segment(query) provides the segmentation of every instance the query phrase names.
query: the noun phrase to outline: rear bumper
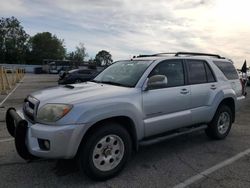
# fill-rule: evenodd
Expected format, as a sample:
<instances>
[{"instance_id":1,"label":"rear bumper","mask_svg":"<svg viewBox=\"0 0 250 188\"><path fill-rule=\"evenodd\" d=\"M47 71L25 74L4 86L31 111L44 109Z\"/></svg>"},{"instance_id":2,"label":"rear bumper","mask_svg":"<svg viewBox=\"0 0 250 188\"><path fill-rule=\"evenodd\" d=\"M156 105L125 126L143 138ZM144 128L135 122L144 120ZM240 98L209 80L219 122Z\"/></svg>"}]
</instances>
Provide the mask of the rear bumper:
<instances>
[{"instance_id":1,"label":"rear bumper","mask_svg":"<svg viewBox=\"0 0 250 188\"><path fill-rule=\"evenodd\" d=\"M235 107L236 111L238 111L242 105L244 101L245 97L246 96L241 96L236 98L237 102L236 100L236 106Z\"/></svg>"},{"instance_id":2,"label":"rear bumper","mask_svg":"<svg viewBox=\"0 0 250 188\"><path fill-rule=\"evenodd\" d=\"M22 112L16 111L13 107L7 111L6 116L6 122L8 130L11 135L15 137L15 141L16 149L18 153L22 158L26 159L30 159L34 157L53 158L62 158L66 159L69 158L73 158L76 154L86 128L85 124L77 125L67 125L55 126L39 124L32 124L24 118ZM46 140L49 144L49 148L44 148L44 143Z\"/></svg>"}]
</instances>

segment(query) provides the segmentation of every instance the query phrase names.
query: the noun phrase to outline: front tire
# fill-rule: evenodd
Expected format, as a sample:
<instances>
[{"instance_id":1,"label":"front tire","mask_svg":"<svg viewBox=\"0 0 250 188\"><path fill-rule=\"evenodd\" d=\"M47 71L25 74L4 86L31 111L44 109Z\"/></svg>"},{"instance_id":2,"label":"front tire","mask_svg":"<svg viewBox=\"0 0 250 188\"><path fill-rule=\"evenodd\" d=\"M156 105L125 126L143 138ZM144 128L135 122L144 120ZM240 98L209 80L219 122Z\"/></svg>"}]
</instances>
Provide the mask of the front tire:
<instances>
[{"instance_id":1,"label":"front tire","mask_svg":"<svg viewBox=\"0 0 250 188\"><path fill-rule=\"evenodd\" d=\"M78 159L80 170L81 171L91 178L97 180L105 180L115 176L123 169L126 163L130 157L132 149L132 145L131 138L127 130L120 125L115 123L105 123L104 125L89 134L85 140L81 145L79 149L79 157Z\"/></svg>"},{"instance_id":2,"label":"front tire","mask_svg":"<svg viewBox=\"0 0 250 188\"><path fill-rule=\"evenodd\" d=\"M217 110L215 115L212 121L208 126L208 127L205 131L208 137L212 138L213 139L217 139L217 140L226 138L229 133L231 129L232 123L232 110L226 105L221 105Z\"/></svg>"}]
</instances>

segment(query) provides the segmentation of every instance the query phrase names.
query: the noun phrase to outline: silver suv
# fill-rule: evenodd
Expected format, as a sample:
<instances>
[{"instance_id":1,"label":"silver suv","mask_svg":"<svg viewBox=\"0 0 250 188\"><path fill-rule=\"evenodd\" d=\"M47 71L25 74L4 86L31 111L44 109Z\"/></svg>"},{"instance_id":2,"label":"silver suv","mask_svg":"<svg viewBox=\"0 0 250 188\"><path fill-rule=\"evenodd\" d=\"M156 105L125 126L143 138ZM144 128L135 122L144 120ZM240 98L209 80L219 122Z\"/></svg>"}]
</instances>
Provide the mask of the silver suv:
<instances>
[{"instance_id":1,"label":"silver suv","mask_svg":"<svg viewBox=\"0 0 250 188\"><path fill-rule=\"evenodd\" d=\"M139 146L153 143L182 134L204 129L206 134L212 139L224 139L229 133L232 124L235 120L235 113L244 98L242 86L237 73L231 61L218 55L198 53L186 53L181 52L172 54L141 55L125 61L119 61L107 68L91 81L85 83L55 87L30 94L25 100L23 109L17 111L13 108L7 109L6 120L8 131L15 139L15 145L18 153L23 159L30 160L38 157L47 158L77 158L80 170L86 173L91 178L102 180L111 178L123 169L133 150L137 150Z\"/></svg>"}]
</instances>

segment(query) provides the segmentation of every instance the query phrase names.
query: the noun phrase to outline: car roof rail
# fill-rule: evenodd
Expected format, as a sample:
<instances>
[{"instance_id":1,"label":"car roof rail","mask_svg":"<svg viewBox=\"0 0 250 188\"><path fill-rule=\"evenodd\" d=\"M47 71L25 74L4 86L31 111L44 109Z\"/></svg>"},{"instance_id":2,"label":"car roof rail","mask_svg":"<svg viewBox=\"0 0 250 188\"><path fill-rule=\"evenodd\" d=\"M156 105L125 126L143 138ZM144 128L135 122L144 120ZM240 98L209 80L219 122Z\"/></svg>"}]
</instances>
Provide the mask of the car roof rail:
<instances>
[{"instance_id":1,"label":"car roof rail","mask_svg":"<svg viewBox=\"0 0 250 188\"><path fill-rule=\"evenodd\" d=\"M156 56L154 54L150 55L145 54L147 55L143 55L133 56L133 58L136 58L145 57L149 57Z\"/></svg>"},{"instance_id":2,"label":"car roof rail","mask_svg":"<svg viewBox=\"0 0 250 188\"><path fill-rule=\"evenodd\" d=\"M150 54L146 54L135 56L132 57L134 58L147 57L152 57L164 55L173 55L177 54L173 52L168 52L166 53L162 53Z\"/></svg>"},{"instance_id":3,"label":"car roof rail","mask_svg":"<svg viewBox=\"0 0 250 188\"><path fill-rule=\"evenodd\" d=\"M175 55L177 53L173 52L166 52L162 53L152 54L155 56L168 55Z\"/></svg>"},{"instance_id":4,"label":"car roof rail","mask_svg":"<svg viewBox=\"0 0 250 188\"><path fill-rule=\"evenodd\" d=\"M221 56L217 54L203 53L189 52L178 52L174 55L177 57L183 55L198 56L208 56L215 57L221 59L221 58L224 59L224 57L221 57Z\"/></svg>"},{"instance_id":5,"label":"car roof rail","mask_svg":"<svg viewBox=\"0 0 250 188\"><path fill-rule=\"evenodd\" d=\"M133 56L133 58L149 57L153 57L165 55L175 55L173 56L178 57L183 55L186 56L184 55L189 56L209 56L214 57L220 59L224 59L226 58L219 56L221 55L215 54L205 53L189 52L177 52L175 53L171 52L168 52L164 53L159 53L148 55L149 54L143 55Z\"/></svg>"}]
</instances>

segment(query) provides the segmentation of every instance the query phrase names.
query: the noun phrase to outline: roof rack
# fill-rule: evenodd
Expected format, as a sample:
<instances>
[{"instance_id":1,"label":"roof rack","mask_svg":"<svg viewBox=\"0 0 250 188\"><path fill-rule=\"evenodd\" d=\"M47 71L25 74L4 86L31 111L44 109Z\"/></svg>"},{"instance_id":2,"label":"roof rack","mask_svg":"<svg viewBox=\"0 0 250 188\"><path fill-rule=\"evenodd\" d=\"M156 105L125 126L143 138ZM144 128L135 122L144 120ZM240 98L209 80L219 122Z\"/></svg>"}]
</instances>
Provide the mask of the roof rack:
<instances>
[{"instance_id":1,"label":"roof rack","mask_svg":"<svg viewBox=\"0 0 250 188\"><path fill-rule=\"evenodd\" d=\"M177 53L174 52L169 52L165 53L161 53L153 54L154 56L167 55L172 55L170 54L175 55Z\"/></svg>"},{"instance_id":2,"label":"roof rack","mask_svg":"<svg viewBox=\"0 0 250 188\"><path fill-rule=\"evenodd\" d=\"M153 54L151 55L143 55L133 56L133 58L148 57L156 56Z\"/></svg>"},{"instance_id":3,"label":"roof rack","mask_svg":"<svg viewBox=\"0 0 250 188\"><path fill-rule=\"evenodd\" d=\"M177 57L181 56L182 55L198 56L208 56L215 57L219 59L224 59L226 58L219 56L221 55L214 54L204 53L188 52L179 52L173 53L169 52L171 53L160 53L148 55L141 55L135 56L132 58L148 57L152 57L164 55L169 55L171 54Z\"/></svg>"},{"instance_id":4,"label":"roof rack","mask_svg":"<svg viewBox=\"0 0 250 188\"><path fill-rule=\"evenodd\" d=\"M177 56L183 55L198 56L210 56L215 57L221 59L219 58L223 58L221 56L216 54L202 53L188 52L178 52L174 55Z\"/></svg>"},{"instance_id":5,"label":"roof rack","mask_svg":"<svg viewBox=\"0 0 250 188\"><path fill-rule=\"evenodd\" d=\"M174 55L177 53L173 53L170 52L166 53L160 53L148 55L146 54L147 55L142 55L134 56L133 58L147 57L150 57L164 55L168 55L173 54Z\"/></svg>"}]
</instances>

